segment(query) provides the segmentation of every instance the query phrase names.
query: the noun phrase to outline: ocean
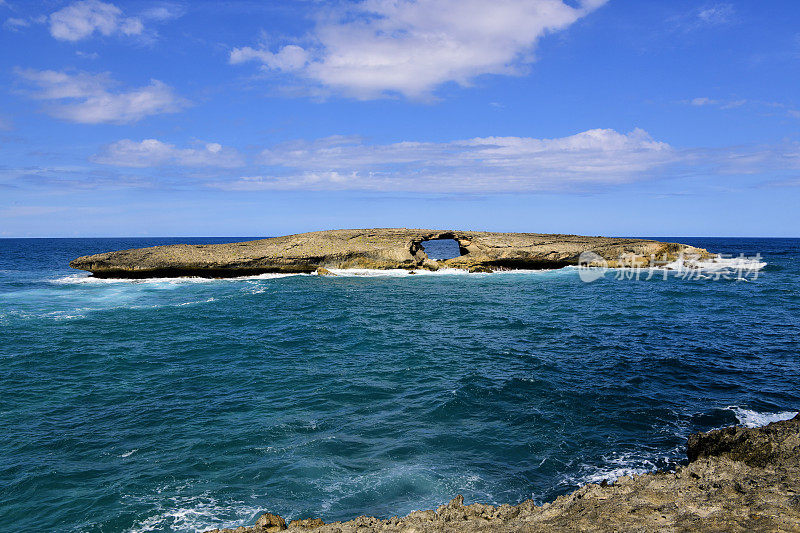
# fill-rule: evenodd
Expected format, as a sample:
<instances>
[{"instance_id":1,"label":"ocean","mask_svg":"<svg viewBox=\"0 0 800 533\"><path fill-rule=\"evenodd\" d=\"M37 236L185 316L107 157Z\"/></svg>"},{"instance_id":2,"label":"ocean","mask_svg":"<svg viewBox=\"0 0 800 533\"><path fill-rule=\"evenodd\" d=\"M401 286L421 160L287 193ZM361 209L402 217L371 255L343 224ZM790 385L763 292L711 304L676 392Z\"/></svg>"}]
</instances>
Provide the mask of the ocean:
<instances>
[{"instance_id":1,"label":"ocean","mask_svg":"<svg viewBox=\"0 0 800 533\"><path fill-rule=\"evenodd\" d=\"M288 518L348 519L363 514L388 517L437 506L462 493L468 502L516 503L529 498L544 503L585 483L674 466L685 458L685 439L690 433L738 423L755 426L794 415L800 402L800 239L667 238L725 254L759 256L768 265L749 276L687 276L659 271L635 280L612 270L591 283L583 282L578 268L493 274L356 272L338 276L268 275L238 279L97 280L67 267L70 259L92 253L161 244L231 242L248 238L0 239L0 530L45 530L93 532L195 531L252 524L259 513L270 511Z\"/></svg>"}]
</instances>

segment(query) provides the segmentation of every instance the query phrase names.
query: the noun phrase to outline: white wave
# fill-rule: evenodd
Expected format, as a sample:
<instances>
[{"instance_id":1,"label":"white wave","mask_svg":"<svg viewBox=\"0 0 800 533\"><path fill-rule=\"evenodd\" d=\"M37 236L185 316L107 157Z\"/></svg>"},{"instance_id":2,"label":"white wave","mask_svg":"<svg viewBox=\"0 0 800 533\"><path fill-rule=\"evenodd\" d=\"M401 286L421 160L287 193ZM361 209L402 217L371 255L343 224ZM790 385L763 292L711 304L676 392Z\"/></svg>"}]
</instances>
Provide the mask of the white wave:
<instances>
[{"instance_id":1,"label":"white wave","mask_svg":"<svg viewBox=\"0 0 800 533\"><path fill-rule=\"evenodd\" d=\"M452 268L443 268L436 271L431 271L422 269L410 271L403 269L364 269L354 268L342 269L332 268L328 271L338 276L347 277L408 277L412 271L416 275L424 276L439 275L460 275L469 273L465 270Z\"/></svg>"},{"instance_id":2,"label":"white wave","mask_svg":"<svg viewBox=\"0 0 800 533\"><path fill-rule=\"evenodd\" d=\"M620 467L598 469L596 472L583 476L582 480L584 484L594 483L598 484L604 481L611 483L622 477L629 476L640 475L651 472L656 470L654 464L652 468L648 467L618 466Z\"/></svg>"},{"instance_id":3,"label":"white wave","mask_svg":"<svg viewBox=\"0 0 800 533\"><path fill-rule=\"evenodd\" d=\"M627 476L639 475L656 471L658 467L656 460L630 453L624 453L613 457L604 457L605 464L597 465L582 464L580 473L575 476L565 476L562 482L580 486L590 483L600 483L604 481L611 483L622 477ZM664 462L668 462L668 458L664 457Z\"/></svg>"},{"instance_id":4,"label":"white wave","mask_svg":"<svg viewBox=\"0 0 800 533\"><path fill-rule=\"evenodd\" d=\"M256 275L225 278L188 277L130 278L96 278L87 273L80 273L47 280L51 283L67 285L71 284L78 285L151 284L173 285L184 284L269 280L297 276L317 276L313 273L269 273ZM408 277L411 271L418 276L465 275L470 274L468 270L456 268L441 268L435 271L423 269L410 270L402 269L328 268L330 272L340 277ZM555 269L545 269L529 270L525 269L497 270L492 274L513 275L521 275L540 274L564 270L569 267Z\"/></svg>"},{"instance_id":5,"label":"white wave","mask_svg":"<svg viewBox=\"0 0 800 533\"><path fill-rule=\"evenodd\" d=\"M121 454L118 457L125 458L129 457L137 451L139 450L137 449L133 449L129 451Z\"/></svg>"},{"instance_id":6,"label":"white wave","mask_svg":"<svg viewBox=\"0 0 800 533\"><path fill-rule=\"evenodd\" d=\"M764 426L770 423L779 421L788 420L793 418L799 413L796 411L787 411L775 413L766 413L742 408L738 406L732 405L725 408L733 412L740 424L746 427L752 428Z\"/></svg>"},{"instance_id":7,"label":"white wave","mask_svg":"<svg viewBox=\"0 0 800 533\"><path fill-rule=\"evenodd\" d=\"M121 309L128 310L150 310L174 307L194 306L216 302L218 298L210 297L204 299L181 302L167 302L152 304L136 304L114 305L101 299L94 302L101 304L94 306L72 307L63 310L32 312L16 310L0 313L0 322L4 322L12 318L25 320L40 319L59 321L85 319L90 313L112 311ZM128 301L135 301L128 297Z\"/></svg>"},{"instance_id":8,"label":"white wave","mask_svg":"<svg viewBox=\"0 0 800 533\"><path fill-rule=\"evenodd\" d=\"M250 276L245 276L226 278L184 277L167 277L134 279L136 278L98 278L87 274L73 274L58 278L47 280L51 283L58 284L78 284L95 285L118 284L163 284L170 285L196 283L212 283L221 282L263 280L274 279L295 276L311 275L300 273L269 273Z\"/></svg>"},{"instance_id":9,"label":"white wave","mask_svg":"<svg viewBox=\"0 0 800 533\"><path fill-rule=\"evenodd\" d=\"M260 285L255 288L246 292L253 295L260 294L267 292L267 288L262 285Z\"/></svg>"},{"instance_id":10,"label":"white wave","mask_svg":"<svg viewBox=\"0 0 800 533\"><path fill-rule=\"evenodd\" d=\"M176 304L174 305L177 306L184 306L200 304L205 303L210 303L216 301L216 298L212 297L206 298L208 299L197 301L193 301Z\"/></svg>"},{"instance_id":11,"label":"white wave","mask_svg":"<svg viewBox=\"0 0 800 533\"><path fill-rule=\"evenodd\" d=\"M86 317L85 315L81 314L55 314L51 317L55 320L63 320L82 319Z\"/></svg>"},{"instance_id":12,"label":"white wave","mask_svg":"<svg viewBox=\"0 0 800 533\"><path fill-rule=\"evenodd\" d=\"M183 531L200 533L212 529L223 527L236 527L240 525L253 525L256 516L265 510L241 502L221 503L213 497L203 496L195 498L172 498L173 507L159 511L140 521L130 529L128 533L143 533L153 531Z\"/></svg>"},{"instance_id":13,"label":"white wave","mask_svg":"<svg viewBox=\"0 0 800 533\"><path fill-rule=\"evenodd\" d=\"M700 259L689 256L680 257L676 260L663 266L666 270L684 270L688 269L697 270L714 273L720 272L739 273L752 273L760 270L767 266L766 262L762 261L760 257L746 257L742 256L734 257L723 257L719 255L710 259Z\"/></svg>"},{"instance_id":14,"label":"white wave","mask_svg":"<svg viewBox=\"0 0 800 533\"><path fill-rule=\"evenodd\" d=\"M296 276L305 276L316 275L309 273L265 273L265 274L227 278L218 279L213 281L227 281L225 280L234 281L260 280L277 279Z\"/></svg>"},{"instance_id":15,"label":"white wave","mask_svg":"<svg viewBox=\"0 0 800 533\"><path fill-rule=\"evenodd\" d=\"M560 267L562 268L542 269L517 269L499 270L495 270L491 275L535 275L548 274L562 272L566 272L568 267Z\"/></svg>"},{"instance_id":16,"label":"white wave","mask_svg":"<svg viewBox=\"0 0 800 533\"><path fill-rule=\"evenodd\" d=\"M425 276L441 276L464 275L479 276L490 275L487 273L471 273L464 269L452 268L441 268L435 271L420 269L410 271L403 269L343 269L329 268L330 272L343 277L408 277L414 271L414 275ZM498 270L491 273L492 276L503 275L526 275L547 273L562 270L564 269L541 269L533 270L515 269L513 270Z\"/></svg>"}]
</instances>

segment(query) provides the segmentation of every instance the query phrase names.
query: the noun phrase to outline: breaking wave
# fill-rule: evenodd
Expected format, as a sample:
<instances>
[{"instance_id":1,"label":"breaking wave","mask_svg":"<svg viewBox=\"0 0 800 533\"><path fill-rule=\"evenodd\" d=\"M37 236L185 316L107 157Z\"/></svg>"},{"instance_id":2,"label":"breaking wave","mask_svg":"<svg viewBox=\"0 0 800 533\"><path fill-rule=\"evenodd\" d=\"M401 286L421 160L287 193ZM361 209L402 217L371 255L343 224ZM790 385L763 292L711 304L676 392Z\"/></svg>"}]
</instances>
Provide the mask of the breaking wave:
<instances>
[{"instance_id":1,"label":"breaking wave","mask_svg":"<svg viewBox=\"0 0 800 533\"><path fill-rule=\"evenodd\" d=\"M761 427L773 422L789 420L795 417L799 413L796 411L786 411L774 413L760 412L739 407L739 406L732 405L725 408L732 411L741 425L751 428Z\"/></svg>"}]
</instances>

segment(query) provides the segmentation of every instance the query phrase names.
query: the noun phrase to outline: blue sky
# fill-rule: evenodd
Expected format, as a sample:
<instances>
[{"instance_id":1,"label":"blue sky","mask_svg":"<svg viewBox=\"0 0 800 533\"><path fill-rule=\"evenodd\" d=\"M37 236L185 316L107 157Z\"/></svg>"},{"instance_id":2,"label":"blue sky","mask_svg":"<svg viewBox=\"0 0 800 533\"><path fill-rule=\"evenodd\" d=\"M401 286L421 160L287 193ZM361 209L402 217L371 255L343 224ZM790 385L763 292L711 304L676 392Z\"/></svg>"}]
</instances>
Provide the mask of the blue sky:
<instances>
[{"instance_id":1,"label":"blue sky","mask_svg":"<svg viewBox=\"0 0 800 533\"><path fill-rule=\"evenodd\" d=\"M425 227L643 236L800 236L800 3L792 1L464 0L369 0L361 2L282 1L0 1L0 236L258 236L343 227Z\"/></svg>"}]
</instances>

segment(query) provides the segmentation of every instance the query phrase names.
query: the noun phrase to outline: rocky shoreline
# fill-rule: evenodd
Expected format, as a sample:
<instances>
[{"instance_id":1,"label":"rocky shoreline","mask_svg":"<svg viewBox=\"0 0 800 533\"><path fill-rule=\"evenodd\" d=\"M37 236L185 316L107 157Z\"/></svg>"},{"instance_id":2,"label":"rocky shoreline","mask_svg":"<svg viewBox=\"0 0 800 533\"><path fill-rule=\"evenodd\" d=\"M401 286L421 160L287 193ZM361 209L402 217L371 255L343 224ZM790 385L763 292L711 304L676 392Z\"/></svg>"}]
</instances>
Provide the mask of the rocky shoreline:
<instances>
[{"instance_id":1,"label":"rocky shoreline","mask_svg":"<svg viewBox=\"0 0 800 533\"><path fill-rule=\"evenodd\" d=\"M800 413L791 420L775 422L760 428L730 427L689 436L687 450L689 463L673 472L659 472L620 478L612 484L589 484L540 507L530 500L517 505L494 506L481 504L464 505L461 495L436 510L416 511L405 517L385 520L363 516L350 521L326 524L320 519L295 520L287 524L282 517L268 513L261 516L254 526L212 530L208 533L263 533L281 531L312 531L318 533L393 532L489 532L613 531L800 532Z\"/></svg>"},{"instance_id":2,"label":"rocky shoreline","mask_svg":"<svg viewBox=\"0 0 800 533\"><path fill-rule=\"evenodd\" d=\"M649 266L655 261L672 261L683 255L704 258L712 256L705 250L682 244L640 239L528 233L503 233L474 231L389 228L321 231L245 242L208 245L181 244L110 252L80 257L70 263L70 267L91 272L95 277L114 278L139 278L193 276L218 278L277 273L310 273L332 269L424 269L455 268L479 273L505 269L546 269L578 264L581 253L591 251L596 259L606 266ZM426 254L422 242L452 238L456 241L461 255L447 260L433 260Z\"/></svg>"}]
</instances>

